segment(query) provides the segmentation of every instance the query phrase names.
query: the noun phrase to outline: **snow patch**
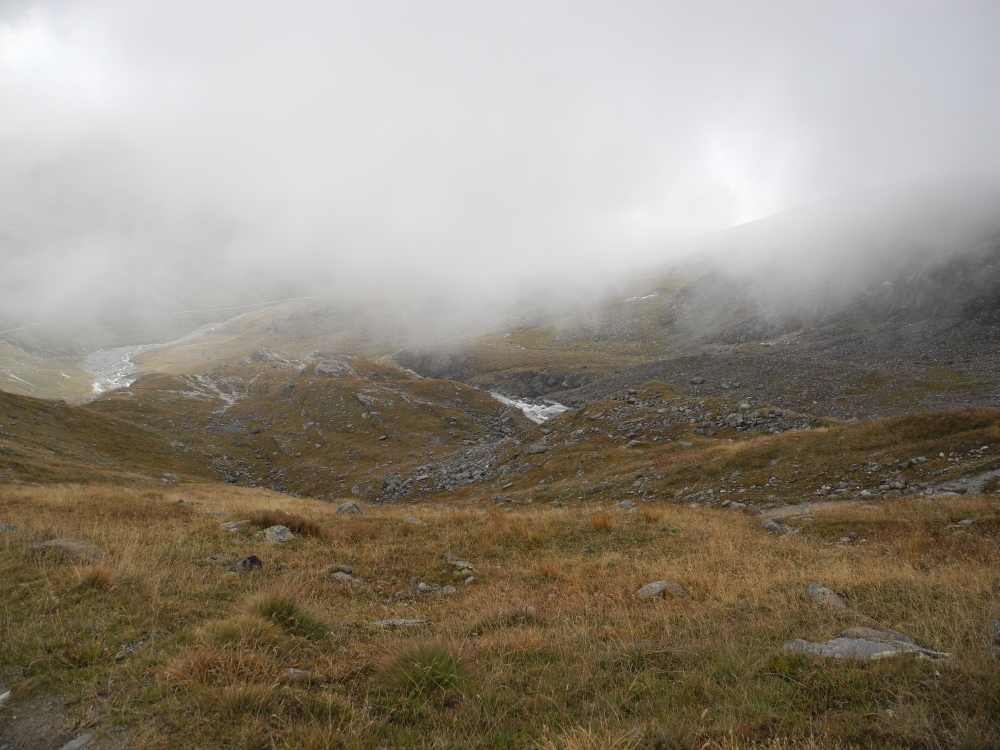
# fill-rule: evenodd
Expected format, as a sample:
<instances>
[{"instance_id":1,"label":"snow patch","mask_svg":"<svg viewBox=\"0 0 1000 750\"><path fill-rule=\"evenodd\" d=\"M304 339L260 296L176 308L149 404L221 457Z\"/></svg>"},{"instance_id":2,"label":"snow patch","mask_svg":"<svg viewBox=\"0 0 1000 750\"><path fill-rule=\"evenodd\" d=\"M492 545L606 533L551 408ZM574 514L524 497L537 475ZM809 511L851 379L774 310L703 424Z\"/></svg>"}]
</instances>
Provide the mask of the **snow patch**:
<instances>
[{"instance_id":1,"label":"snow patch","mask_svg":"<svg viewBox=\"0 0 1000 750\"><path fill-rule=\"evenodd\" d=\"M508 398L496 392L491 392L491 396L502 403L519 409L531 420L537 424L541 424L557 416L561 413L569 411L569 407L548 399L542 404L536 404L521 400Z\"/></svg>"}]
</instances>

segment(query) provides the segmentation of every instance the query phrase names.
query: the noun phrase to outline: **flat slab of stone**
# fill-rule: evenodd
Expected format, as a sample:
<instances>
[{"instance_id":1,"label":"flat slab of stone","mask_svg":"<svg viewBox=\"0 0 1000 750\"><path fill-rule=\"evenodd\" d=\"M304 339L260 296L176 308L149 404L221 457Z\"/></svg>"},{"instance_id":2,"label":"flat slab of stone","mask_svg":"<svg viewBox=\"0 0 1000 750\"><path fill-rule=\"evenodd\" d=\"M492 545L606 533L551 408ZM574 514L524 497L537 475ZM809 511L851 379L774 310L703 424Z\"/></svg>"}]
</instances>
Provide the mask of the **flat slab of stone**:
<instances>
[{"instance_id":1,"label":"flat slab of stone","mask_svg":"<svg viewBox=\"0 0 1000 750\"><path fill-rule=\"evenodd\" d=\"M925 658L936 659L948 659L950 654L935 651L921 647L913 643L901 641L838 637L831 640L820 642L812 642L801 639L794 639L784 644L784 649L796 653L802 653L823 658L846 659L855 659L861 661L871 661L894 656L905 653L914 653Z\"/></svg>"},{"instance_id":2,"label":"flat slab of stone","mask_svg":"<svg viewBox=\"0 0 1000 750\"><path fill-rule=\"evenodd\" d=\"M248 520L241 520L239 521L233 521L221 523L219 528L226 531L234 532L238 531L251 522Z\"/></svg>"},{"instance_id":3,"label":"flat slab of stone","mask_svg":"<svg viewBox=\"0 0 1000 750\"><path fill-rule=\"evenodd\" d=\"M336 511L337 514L363 514L364 511L361 505L355 501L347 501L337 506Z\"/></svg>"},{"instance_id":4,"label":"flat slab of stone","mask_svg":"<svg viewBox=\"0 0 1000 750\"><path fill-rule=\"evenodd\" d=\"M861 626L849 628L840 633L840 637L847 638L862 639L876 641L891 641L915 644L915 641L909 636L889 628L879 627L870 627Z\"/></svg>"},{"instance_id":5,"label":"flat slab of stone","mask_svg":"<svg viewBox=\"0 0 1000 750\"><path fill-rule=\"evenodd\" d=\"M665 598L669 594L683 597L687 596L686 590L674 581L662 580L649 583L643 586L635 592L635 596L641 598Z\"/></svg>"},{"instance_id":6,"label":"flat slab of stone","mask_svg":"<svg viewBox=\"0 0 1000 750\"><path fill-rule=\"evenodd\" d=\"M42 554L55 556L73 562L86 562L95 563L105 558L106 554L103 550L96 546L79 540L68 538L59 538L28 546L28 551L34 554Z\"/></svg>"},{"instance_id":7,"label":"flat slab of stone","mask_svg":"<svg viewBox=\"0 0 1000 750\"><path fill-rule=\"evenodd\" d=\"M90 743L94 736L94 733L86 733L79 736L62 746L61 750L80 750Z\"/></svg>"},{"instance_id":8,"label":"flat slab of stone","mask_svg":"<svg viewBox=\"0 0 1000 750\"><path fill-rule=\"evenodd\" d=\"M370 622L369 626L380 628L389 629L420 627L429 624L429 620L411 619L387 619Z\"/></svg>"}]
</instances>

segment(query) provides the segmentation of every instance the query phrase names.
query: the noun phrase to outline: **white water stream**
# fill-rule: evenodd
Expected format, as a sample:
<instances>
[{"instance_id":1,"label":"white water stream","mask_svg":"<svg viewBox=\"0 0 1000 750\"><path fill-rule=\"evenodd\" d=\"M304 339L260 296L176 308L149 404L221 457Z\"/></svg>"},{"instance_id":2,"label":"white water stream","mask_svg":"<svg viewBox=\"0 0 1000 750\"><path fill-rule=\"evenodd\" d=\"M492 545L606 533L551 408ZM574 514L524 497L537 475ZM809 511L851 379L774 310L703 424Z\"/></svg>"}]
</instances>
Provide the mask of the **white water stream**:
<instances>
[{"instance_id":1,"label":"white water stream","mask_svg":"<svg viewBox=\"0 0 1000 750\"><path fill-rule=\"evenodd\" d=\"M217 323L206 324L175 340L161 343L115 347L96 351L86 357L83 368L87 372L94 378L92 386L95 395L130 385L135 379L137 367L134 358L143 352L187 342L252 313L248 312Z\"/></svg>"}]
</instances>

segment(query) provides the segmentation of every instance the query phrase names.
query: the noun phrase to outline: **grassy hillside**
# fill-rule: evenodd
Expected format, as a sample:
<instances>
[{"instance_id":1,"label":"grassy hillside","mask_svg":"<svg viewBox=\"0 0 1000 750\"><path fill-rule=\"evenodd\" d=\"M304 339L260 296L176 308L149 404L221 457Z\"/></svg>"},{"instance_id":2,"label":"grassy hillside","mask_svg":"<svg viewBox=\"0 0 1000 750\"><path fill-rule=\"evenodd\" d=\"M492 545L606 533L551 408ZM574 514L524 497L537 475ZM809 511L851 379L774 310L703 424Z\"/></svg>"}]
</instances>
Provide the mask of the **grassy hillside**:
<instances>
[{"instance_id":1,"label":"grassy hillside","mask_svg":"<svg viewBox=\"0 0 1000 750\"><path fill-rule=\"evenodd\" d=\"M1000 505L990 497L900 498L877 504L837 504L813 510L802 534L774 536L744 513L645 503L630 511L590 503L570 509L551 504L496 507L457 499L406 507L369 507L362 516L337 516L331 507L258 490L203 484L168 490L107 487L0 487L0 522L16 524L18 530L0 535L0 665L13 702L1 709L0 740L14 744L27 736L26 716L34 715L33 736L48 728L51 748L84 730L98 733L93 747L331 748L336 747L682 748L995 747L1000 743L1000 684L994 660L985 653L1000 580L997 572ZM823 640L860 623L857 616L809 600L809 581L820 581L844 596L850 608L952 657L936 662L905 655L868 663L815 659L782 650L789 638ZM74 565L53 556L30 554L27 546L55 537L74 537L97 545L109 555L103 562ZM279 546L260 540L254 523L235 533L219 529L220 522L256 517L306 532ZM632 595L642 584L672 579L687 593L648 601ZM253 553L264 562L259 572L226 575L227 565ZM370 624L390 617L422 621L413 628L386 629ZM453 593L422 593L416 583L456 586ZM351 566L356 582L334 578L336 565ZM43 696L62 696L46 710Z\"/></svg>"}]
</instances>

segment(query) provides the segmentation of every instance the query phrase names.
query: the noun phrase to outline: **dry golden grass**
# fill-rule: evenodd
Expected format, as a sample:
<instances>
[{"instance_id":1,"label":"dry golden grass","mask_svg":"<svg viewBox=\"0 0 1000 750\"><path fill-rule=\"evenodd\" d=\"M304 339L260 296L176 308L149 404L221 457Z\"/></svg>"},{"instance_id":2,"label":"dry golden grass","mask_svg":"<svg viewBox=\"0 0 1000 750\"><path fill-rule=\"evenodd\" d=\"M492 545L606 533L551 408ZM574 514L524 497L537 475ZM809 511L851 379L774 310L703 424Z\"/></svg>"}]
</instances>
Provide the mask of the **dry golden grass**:
<instances>
[{"instance_id":1,"label":"dry golden grass","mask_svg":"<svg viewBox=\"0 0 1000 750\"><path fill-rule=\"evenodd\" d=\"M159 491L98 486L0 487L0 511L19 531L0 536L0 680L21 696L63 694L74 712L100 709L105 727L126 726L134 747L465 747L782 749L923 747L988 748L1000 745L1000 677L987 649L989 620L1000 590L1000 518L996 498L908 499L817 508L801 535L777 537L760 530L759 519L733 512L644 503L635 512L535 504L508 512L457 501L443 506L369 507L363 516L334 516L326 504L212 483L187 486L183 505ZM826 639L857 621L808 600L804 587L815 579L842 593L849 606L954 657L936 664L903 657L874 664L826 663L782 653L780 645L790 638ZM26 545L54 537L80 538L110 553L102 585L81 585L82 568L25 553ZM330 531L272 547L249 530L231 535L218 523L278 508ZM433 673L445 653L459 657L462 690L450 688L447 663L428 694L401 688L388 665L406 658ZM632 595L640 585L659 579L675 580L690 592L688 597L643 602ZM206 560L216 554L231 562L253 553L264 559L264 570L237 576ZM386 618L426 619L426 627L390 631L368 625ZM331 564L352 565L364 582L340 583L327 572ZM454 594L420 595L410 579L458 587ZM474 564L476 581L467 587L449 561L455 558ZM114 655L147 634L156 636L118 662ZM308 670L308 679L288 679L287 667ZM836 543L849 529L865 544ZM415 528L400 521L417 514L429 524Z\"/></svg>"}]
</instances>

